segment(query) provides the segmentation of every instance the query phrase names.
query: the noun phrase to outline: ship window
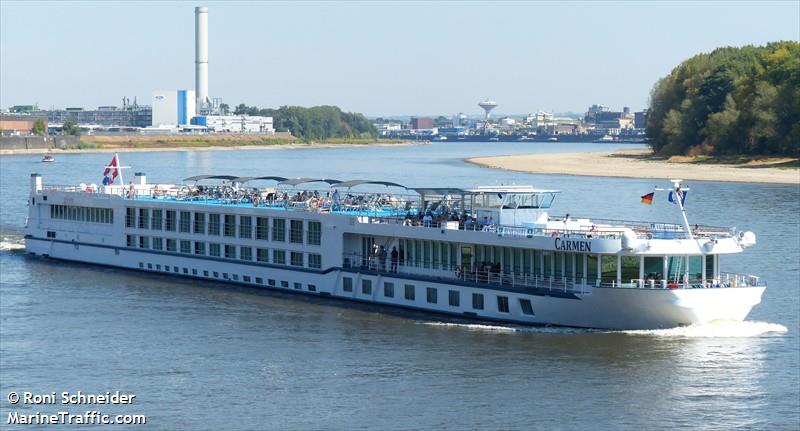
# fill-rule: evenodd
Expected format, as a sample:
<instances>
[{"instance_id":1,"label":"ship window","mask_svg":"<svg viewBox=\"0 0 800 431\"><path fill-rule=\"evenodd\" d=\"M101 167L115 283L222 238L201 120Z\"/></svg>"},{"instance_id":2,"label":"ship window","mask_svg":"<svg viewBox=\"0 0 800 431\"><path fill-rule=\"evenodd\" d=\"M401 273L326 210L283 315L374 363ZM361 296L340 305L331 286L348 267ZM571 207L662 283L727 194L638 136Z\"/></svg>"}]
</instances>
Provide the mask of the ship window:
<instances>
[{"instance_id":1,"label":"ship window","mask_svg":"<svg viewBox=\"0 0 800 431\"><path fill-rule=\"evenodd\" d=\"M196 269L192 269L192 274L194 275L198 275L198 270Z\"/></svg>"},{"instance_id":2,"label":"ship window","mask_svg":"<svg viewBox=\"0 0 800 431\"><path fill-rule=\"evenodd\" d=\"M450 290L448 291L449 301L449 305L455 307L459 307L460 305L460 292L456 290Z\"/></svg>"},{"instance_id":3,"label":"ship window","mask_svg":"<svg viewBox=\"0 0 800 431\"><path fill-rule=\"evenodd\" d=\"M149 248L149 237L144 236L140 236L139 239L139 248L141 248L145 249Z\"/></svg>"},{"instance_id":4,"label":"ship window","mask_svg":"<svg viewBox=\"0 0 800 431\"><path fill-rule=\"evenodd\" d=\"M393 298L394 298L394 283L390 282L384 282L384 297Z\"/></svg>"},{"instance_id":5,"label":"ship window","mask_svg":"<svg viewBox=\"0 0 800 431\"><path fill-rule=\"evenodd\" d=\"M264 217L256 217L256 240L268 240L268 218Z\"/></svg>"},{"instance_id":6,"label":"ship window","mask_svg":"<svg viewBox=\"0 0 800 431\"><path fill-rule=\"evenodd\" d=\"M222 275L223 279L229 279L229 277L228 273L223 273Z\"/></svg>"},{"instance_id":7,"label":"ship window","mask_svg":"<svg viewBox=\"0 0 800 431\"><path fill-rule=\"evenodd\" d=\"M258 248L256 250L256 259L258 262L267 263L269 262L268 255L268 249Z\"/></svg>"},{"instance_id":8,"label":"ship window","mask_svg":"<svg viewBox=\"0 0 800 431\"><path fill-rule=\"evenodd\" d=\"M302 290L302 283L296 282L294 284L294 289L301 290Z\"/></svg>"},{"instance_id":9,"label":"ship window","mask_svg":"<svg viewBox=\"0 0 800 431\"><path fill-rule=\"evenodd\" d=\"M499 312L508 313L509 311L508 297L506 296L497 296L497 302L498 310Z\"/></svg>"},{"instance_id":10,"label":"ship window","mask_svg":"<svg viewBox=\"0 0 800 431\"><path fill-rule=\"evenodd\" d=\"M362 293L366 295L371 295L372 293L372 284L371 280L365 280L367 279L363 280L362 281Z\"/></svg>"},{"instance_id":11,"label":"ship window","mask_svg":"<svg viewBox=\"0 0 800 431\"><path fill-rule=\"evenodd\" d=\"M209 214L208 229L208 235L220 235L220 214Z\"/></svg>"},{"instance_id":12,"label":"ship window","mask_svg":"<svg viewBox=\"0 0 800 431\"><path fill-rule=\"evenodd\" d=\"M188 233L190 232L191 220L191 212L187 211L181 211L180 214L180 232L184 233Z\"/></svg>"},{"instance_id":13,"label":"ship window","mask_svg":"<svg viewBox=\"0 0 800 431\"><path fill-rule=\"evenodd\" d=\"M128 228L134 228L135 226L135 208L126 207L126 212L125 227Z\"/></svg>"},{"instance_id":14,"label":"ship window","mask_svg":"<svg viewBox=\"0 0 800 431\"><path fill-rule=\"evenodd\" d=\"M140 262L139 263L139 267L143 269L144 267L144 263Z\"/></svg>"},{"instance_id":15,"label":"ship window","mask_svg":"<svg viewBox=\"0 0 800 431\"><path fill-rule=\"evenodd\" d=\"M203 276L207 277L209 276L209 272L208 270L204 270L203 272Z\"/></svg>"},{"instance_id":16,"label":"ship window","mask_svg":"<svg viewBox=\"0 0 800 431\"><path fill-rule=\"evenodd\" d=\"M198 241L194 243L194 253L197 255L205 255L206 253L206 243Z\"/></svg>"},{"instance_id":17,"label":"ship window","mask_svg":"<svg viewBox=\"0 0 800 431\"><path fill-rule=\"evenodd\" d=\"M195 212L194 214L193 233L198 234L205 234L206 222L206 214L201 212Z\"/></svg>"},{"instance_id":18,"label":"ship window","mask_svg":"<svg viewBox=\"0 0 800 431\"><path fill-rule=\"evenodd\" d=\"M308 291L315 292L316 292L316 286L312 284L308 284Z\"/></svg>"},{"instance_id":19,"label":"ship window","mask_svg":"<svg viewBox=\"0 0 800 431\"><path fill-rule=\"evenodd\" d=\"M304 264L304 260L303 253L299 252L291 252L290 255L290 262L292 266L297 266L302 267Z\"/></svg>"},{"instance_id":20,"label":"ship window","mask_svg":"<svg viewBox=\"0 0 800 431\"><path fill-rule=\"evenodd\" d=\"M56 238L56 232L54 231L47 231L47 238Z\"/></svg>"},{"instance_id":21,"label":"ship window","mask_svg":"<svg viewBox=\"0 0 800 431\"><path fill-rule=\"evenodd\" d=\"M343 291L348 292L352 292L353 288L353 279L349 277L343 277Z\"/></svg>"},{"instance_id":22,"label":"ship window","mask_svg":"<svg viewBox=\"0 0 800 431\"><path fill-rule=\"evenodd\" d=\"M188 274L189 273L188 268L184 267L181 269L183 269L183 273L186 274Z\"/></svg>"},{"instance_id":23,"label":"ship window","mask_svg":"<svg viewBox=\"0 0 800 431\"><path fill-rule=\"evenodd\" d=\"M149 225L149 210L145 208L140 208L139 210L138 223L138 228L141 229L148 229Z\"/></svg>"},{"instance_id":24,"label":"ship window","mask_svg":"<svg viewBox=\"0 0 800 431\"><path fill-rule=\"evenodd\" d=\"M181 253L190 254L191 252L191 241L187 240L181 240L180 243L180 251Z\"/></svg>"},{"instance_id":25,"label":"ship window","mask_svg":"<svg viewBox=\"0 0 800 431\"><path fill-rule=\"evenodd\" d=\"M156 264L156 270L160 270L159 271L161 270L161 266L160 264Z\"/></svg>"},{"instance_id":26,"label":"ship window","mask_svg":"<svg viewBox=\"0 0 800 431\"><path fill-rule=\"evenodd\" d=\"M252 259L252 248L250 247L240 247L240 259L243 260L251 261Z\"/></svg>"},{"instance_id":27,"label":"ship window","mask_svg":"<svg viewBox=\"0 0 800 431\"><path fill-rule=\"evenodd\" d=\"M252 216L240 216L239 233L239 237L248 239L252 238Z\"/></svg>"},{"instance_id":28,"label":"ship window","mask_svg":"<svg viewBox=\"0 0 800 431\"><path fill-rule=\"evenodd\" d=\"M705 257L706 261L706 278L709 279L713 279L714 277L714 263L715 259L714 256L716 255L708 255Z\"/></svg>"},{"instance_id":29,"label":"ship window","mask_svg":"<svg viewBox=\"0 0 800 431\"><path fill-rule=\"evenodd\" d=\"M268 279L268 285L270 286L274 286L272 287L276 286L276 281L273 279Z\"/></svg>"},{"instance_id":30,"label":"ship window","mask_svg":"<svg viewBox=\"0 0 800 431\"><path fill-rule=\"evenodd\" d=\"M263 284L263 278L259 277L256 277L255 280L256 284Z\"/></svg>"},{"instance_id":31,"label":"ship window","mask_svg":"<svg viewBox=\"0 0 800 431\"><path fill-rule=\"evenodd\" d=\"M219 273L215 271L214 273L213 271L213 277L218 278L219 278Z\"/></svg>"},{"instance_id":32,"label":"ship window","mask_svg":"<svg viewBox=\"0 0 800 431\"><path fill-rule=\"evenodd\" d=\"M235 221L236 215L229 215L225 214L224 217L223 235L227 237L235 237L235 227L236 223Z\"/></svg>"},{"instance_id":33,"label":"ship window","mask_svg":"<svg viewBox=\"0 0 800 431\"><path fill-rule=\"evenodd\" d=\"M166 210L165 229L165 230L170 231L175 231L176 229L176 211L172 210Z\"/></svg>"},{"instance_id":34,"label":"ship window","mask_svg":"<svg viewBox=\"0 0 800 431\"><path fill-rule=\"evenodd\" d=\"M640 256L621 256L620 259L621 280L623 283L627 283L635 279L639 279L640 267Z\"/></svg>"},{"instance_id":35,"label":"ship window","mask_svg":"<svg viewBox=\"0 0 800 431\"><path fill-rule=\"evenodd\" d=\"M238 274L232 274L232 280L234 281L238 281L239 279L239 278Z\"/></svg>"},{"instance_id":36,"label":"ship window","mask_svg":"<svg viewBox=\"0 0 800 431\"><path fill-rule=\"evenodd\" d=\"M225 245L224 248L225 252L225 256L223 257L230 259L235 259L236 257L236 246L234 245Z\"/></svg>"},{"instance_id":37,"label":"ship window","mask_svg":"<svg viewBox=\"0 0 800 431\"><path fill-rule=\"evenodd\" d=\"M290 287L289 286L289 285L288 281L281 281L281 287L286 288Z\"/></svg>"},{"instance_id":38,"label":"ship window","mask_svg":"<svg viewBox=\"0 0 800 431\"><path fill-rule=\"evenodd\" d=\"M148 269L153 269L153 267L152 263L148 263L147 265Z\"/></svg>"},{"instance_id":39,"label":"ship window","mask_svg":"<svg viewBox=\"0 0 800 431\"><path fill-rule=\"evenodd\" d=\"M312 253L308 254L308 264L309 268L313 268L317 269L321 268L321 255L317 254L310 254Z\"/></svg>"},{"instance_id":40,"label":"ship window","mask_svg":"<svg viewBox=\"0 0 800 431\"><path fill-rule=\"evenodd\" d=\"M171 269L172 268L168 265L165 265L164 267L164 271L169 272Z\"/></svg>"},{"instance_id":41,"label":"ship window","mask_svg":"<svg viewBox=\"0 0 800 431\"><path fill-rule=\"evenodd\" d=\"M286 260L285 251L283 250L273 250L273 263L275 264L284 265L286 264Z\"/></svg>"},{"instance_id":42,"label":"ship window","mask_svg":"<svg viewBox=\"0 0 800 431\"><path fill-rule=\"evenodd\" d=\"M527 315L534 315L533 309L532 308L531 301L528 299L519 299L519 302L523 313Z\"/></svg>"},{"instance_id":43,"label":"ship window","mask_svg":"<svg viewBox=\"0 0 800 431\"><path fill-rule=\"evenodd\" d=\"M603 283L611 283L617 280L617 256L613 255L601 255L601 274Z\"/></svg>"},{"instance_id":44,"label":"ship window","mask_svg":"<svg viewBox=\"0 0 800 431\"><path fill-rule=\"evenodd\" d=\"M283 242L285 241L285 219L273 218L272 235L272 241L276 241Z\"/></svg>"},{"instance_id":45,"label":"ship window","mask_svg":"<svg viewBox=\"0 0 800 431\"><path fill-rule=\"evenodd\" d=\"M152 248L155 250L163 250L163 239L159 237L155 237L153 238L152 239Z\"/></svg>"},{"instance_id":46,"label":"ship window","mask_svg":"<svg viewBox=\"0 0 800 431\"><path fill-rule=\"evenodd\" d=\"M428 287L426 290L426 294L427 302L429 303L436 304L438 301L438 293L436 288Z\"/></svg>"},{"instance_id":47,"label":"ship window","mask_svg":"<svg viewBox=\"0 0 800 431\"><path fill-rule=\"evenodd\" d=\"M173 272L178 273L179 271L179 267L175 266L174 268L173 266Z\"/></svg>"},{"instance_id":48,"label":"ship window","mask_svg":"<svg viewBox=\"0 0 800 431\"><path fill-rule=\"evenodd\" d=\"M415 301L415 286L406 284L404 287L405 289L404 296L406 300Z\"/></svg>"},{"instance_id":49,"label":"ship window","mask_svg":"<svg viewBox=\"0 0 800 431\"><path fill-rule=\"evenodd\" d=\"M472 308L478 310L483 310L484 308L484 294L474 293L472 295Z\"/></svg>"},{"instance_id":50,"label":"ship window","mask_svg":"<svg viewBox=\"0 0 800 431\"><path fill-rule=\"evenodd\" d=\"M296 243L303 244L303 220L290 220L290 243Z\"/></svg>"},{"instance_id":51,"label":"ship window","mask_svg":"<svg viewBox=\"0 0 800 431\"><path fill-rule=\"evenodd\" d=\"M210 243L209 246L209 255L211 256L218 257L221 255L221 251L220 244L216 243Z\"/></svg>"},{"instance_id":52,"label":"ship window","mask_svg":"<svg viewBox=\"0 0 800 431\"><path fill-rule=\"evenodd\" d=\"M308 239L307 241L309 245L321 245L321 223L317 221L308 221Z\"/></svg>"},{"instance_id":53,"label":"ship window","mask_svg":"<svg viewBox=\"0 0 800 431\"><path fill-rule=\"evenodd\" d=\"M151 222L151 229L156 230L162 230L162 224L163 210L159 209L153 209L152 211Z\"/></svg>"},{"instance_id":54,"label":"ship window","mask_svg":"<svg viewBox=\"0 0 800 431\"><path fill-rule=\"evenodd\" d=\"M135 247L136 245L136 236L134 235L126 235L126 243L127 247Z\"/></svg>"}]
</instances>

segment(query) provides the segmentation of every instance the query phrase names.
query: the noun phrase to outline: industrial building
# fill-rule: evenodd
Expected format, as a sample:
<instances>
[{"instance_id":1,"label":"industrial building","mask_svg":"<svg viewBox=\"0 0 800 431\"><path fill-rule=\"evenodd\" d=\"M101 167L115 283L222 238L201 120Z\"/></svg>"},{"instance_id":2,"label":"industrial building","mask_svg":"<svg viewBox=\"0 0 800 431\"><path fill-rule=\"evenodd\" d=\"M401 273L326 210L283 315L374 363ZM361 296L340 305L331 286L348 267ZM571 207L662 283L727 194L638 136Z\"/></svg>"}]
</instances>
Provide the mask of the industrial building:
<instances>
[{"instance_id":1,"label":"industrial building","mask_svg":"<svg viewBox=\"0 0 800 431\"><path fill-rule=\"evenodd\" d=\"M197 116L192 119L191 124L197 126L201 126L206 127L208 131L219 132L244 133L251 133L274 134L273 121L272 117L252 116L243 115L239 116L233 115L210 115L206 116Z\"/></svg>"},{"instance_id":2,"label":"industrial building","mask_svg":"<svg viewBox=\"0 0 800 431\"><path fill-rule=\"evenodd\" d=\"M33 114L46 116L49 123L61 125L69 118L79 124L87 124L103 126L138 127L146 127L151 125L152 121L152 111L150 107L129 106L120 109L112 106L99 107L97 110L85 110L82 108L68 108L64 110L50 110L38 111Z\"/></svg>"},{"instance_id":3,"label":"industrial building","mask_svg":"<svg viewBox=\"0 0 800 431\"><path fill-rule=\"evenodd\" d=\"M165 126L188 125L196 112L196 99L194 90L165 90L161 91L154 91L152 95L152 126L156 127Z\"/></svg>"},{"instance_id":4,"label":"industrial building","mask_svg":"<svg viewBox=\"0 0 800 431\"><path fill-rule=\"evenodd\" d=\"M47 130L48 119L37 112L35 112L40 115L0 115L0 131L4 135L30 134L37 120L42 120L44 123L44 129Z\"/></svg>"}]
</instances>

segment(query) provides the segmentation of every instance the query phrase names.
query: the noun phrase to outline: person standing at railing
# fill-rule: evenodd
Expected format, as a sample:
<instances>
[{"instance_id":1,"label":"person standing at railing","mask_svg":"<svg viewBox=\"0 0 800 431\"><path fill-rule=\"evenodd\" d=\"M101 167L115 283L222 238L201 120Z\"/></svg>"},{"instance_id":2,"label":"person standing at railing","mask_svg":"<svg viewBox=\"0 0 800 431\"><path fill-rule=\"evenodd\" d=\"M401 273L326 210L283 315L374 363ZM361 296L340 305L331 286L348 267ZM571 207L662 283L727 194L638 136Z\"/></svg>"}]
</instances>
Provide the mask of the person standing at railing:
<instances>
[{"instance_id":1,"label":"person standing at railing","mask_svg":"<svg viewBox=\"0 0 800 431\"><path fill-rule=\"evenodd\" d=\"M385 247L382 244L379 249L379 254L378 254L380 265L379 271L385 271L386 269L387 252Z\"/></svg>"},{"instance_id":2,"label":"person standing at railing","mask_svg":"<svg viewBox=\"0 0 800 431\"><path fill-rule=\"evenodd\" d=\"M395 246L393 246L392 249L390 256L391 262L391 272L392 272L396 273L398 269L398 260L399 254Z\"/></svg>"}]
</instances>

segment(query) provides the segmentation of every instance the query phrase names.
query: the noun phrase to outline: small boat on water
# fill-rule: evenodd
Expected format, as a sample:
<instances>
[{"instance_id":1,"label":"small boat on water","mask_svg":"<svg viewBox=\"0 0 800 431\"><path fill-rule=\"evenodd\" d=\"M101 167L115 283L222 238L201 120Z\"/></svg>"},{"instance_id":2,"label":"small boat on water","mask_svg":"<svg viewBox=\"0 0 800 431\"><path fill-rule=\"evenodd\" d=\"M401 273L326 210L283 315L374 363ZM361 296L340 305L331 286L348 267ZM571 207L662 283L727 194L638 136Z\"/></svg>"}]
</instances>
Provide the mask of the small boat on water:
<instances>
[{"instance_id":1,"label":"small boat on water","mask_svg":"<svg viewBox=\"0 0 800 431\"><path fill-rule=\"evenodd\" d=\"M50 163L55 162L55 159L53 155L49 153L45 154L47 155L44 155L41 161L43 163Z\"/></svg>"}]
</instances>

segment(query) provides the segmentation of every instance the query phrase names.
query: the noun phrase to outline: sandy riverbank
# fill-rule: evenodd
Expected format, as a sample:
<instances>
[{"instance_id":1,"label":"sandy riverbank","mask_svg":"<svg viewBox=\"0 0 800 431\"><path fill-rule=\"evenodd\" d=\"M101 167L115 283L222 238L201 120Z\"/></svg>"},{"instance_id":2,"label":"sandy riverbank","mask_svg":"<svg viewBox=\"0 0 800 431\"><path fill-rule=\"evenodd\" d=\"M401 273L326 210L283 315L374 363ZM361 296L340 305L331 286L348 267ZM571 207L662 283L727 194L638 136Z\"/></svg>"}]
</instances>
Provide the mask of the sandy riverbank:
<instances>
[{"instance_id":1,"label":"sandy riverbank","mask_svg":"<svg viewBox=\"0 0 800 431\"><path fill-rule=\"evenodd\" d=\"M611 152L540 154L470 158L465 161L485 167L532 173L591 176L668 179L675 178L693 180L762 183L785 184L800 184L800 170L797 159L770 159L739 164L727 164L700 162L685 158L658 159L652 156L650 150L623 150Z\"/></svg>"}]
</instances>

